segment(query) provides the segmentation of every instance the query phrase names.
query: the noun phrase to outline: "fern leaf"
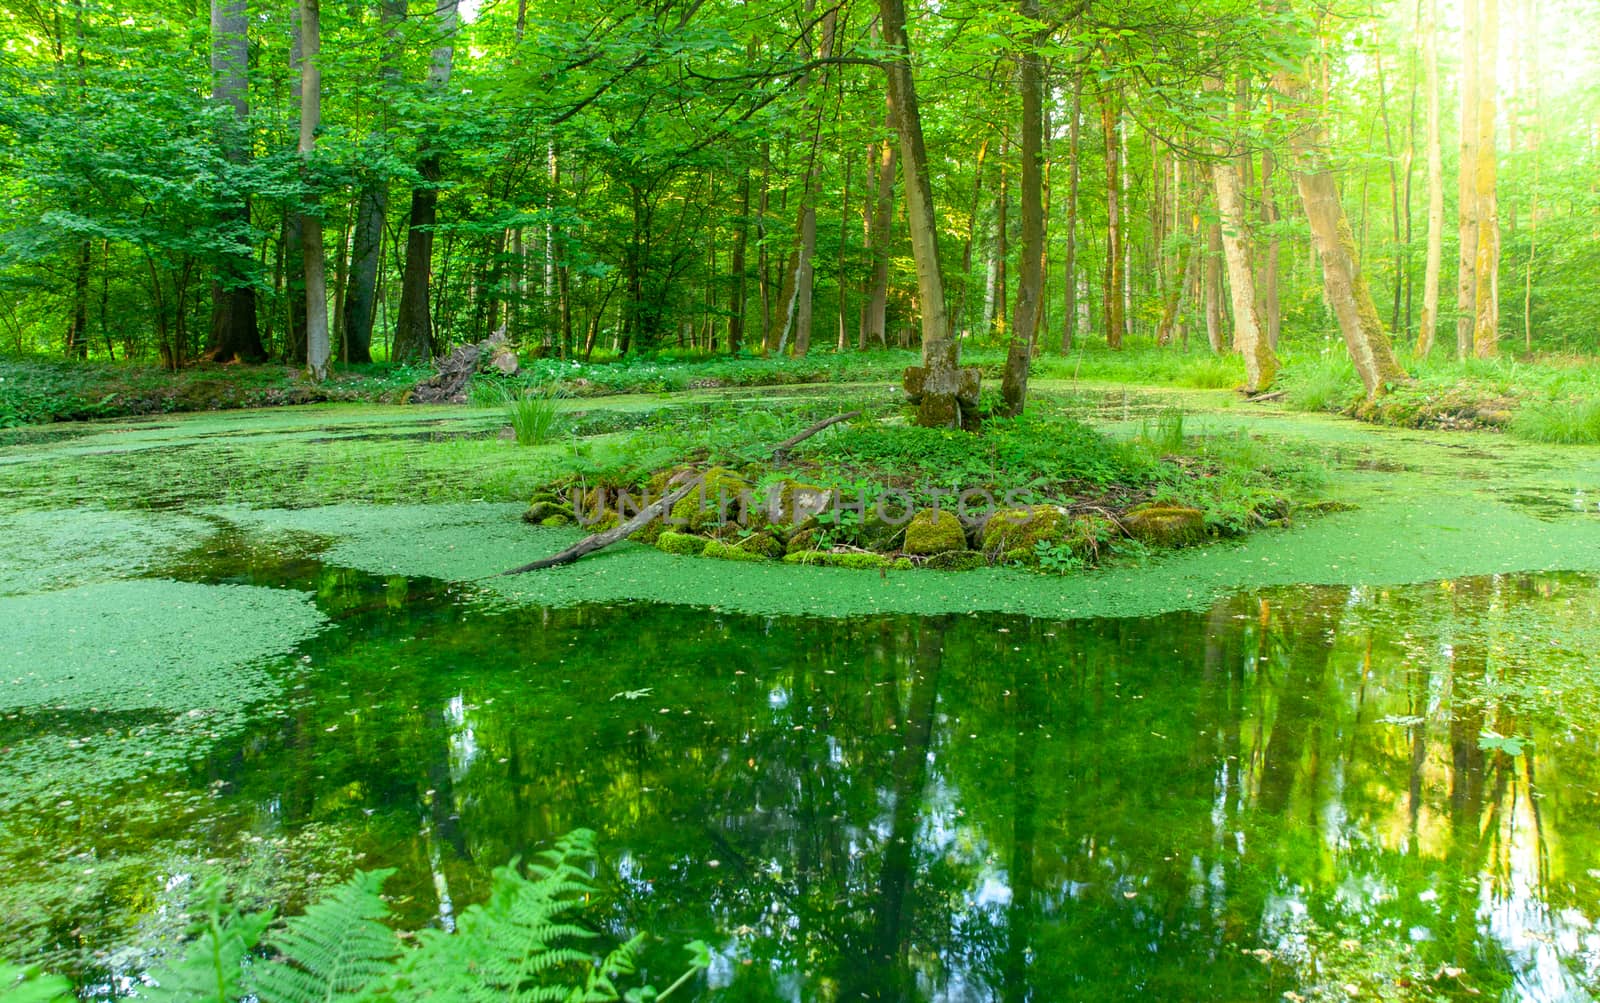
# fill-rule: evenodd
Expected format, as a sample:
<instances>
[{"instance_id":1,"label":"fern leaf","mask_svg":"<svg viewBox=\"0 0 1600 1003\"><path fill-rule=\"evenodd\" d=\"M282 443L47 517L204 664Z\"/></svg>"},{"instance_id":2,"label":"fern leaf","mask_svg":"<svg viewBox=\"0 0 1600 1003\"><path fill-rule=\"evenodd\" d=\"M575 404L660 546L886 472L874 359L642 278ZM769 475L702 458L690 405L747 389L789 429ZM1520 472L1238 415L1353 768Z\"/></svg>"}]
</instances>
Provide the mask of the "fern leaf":
<instances>
[{"instance_id":1,"label":"fern leaf","mask_svg":"<svg viewBox=\"0 0 1600 1003\"><path fill-rule=\"evenodd\" d=\"M70 982L64 978L44 974L36 966L22 967L0 962L0 1003L64 1003L72 999Z\"/></svg>"},{"instance_id":2,"label":"fern leaf","mask_svg":"<svg viewBox=\"0 0 1600 1003\"><path fill-rule=\"evenodd\" d=\"M257 944L272 919L272 911L250 914L223 905L221 882L209 882L205 889L205 915L192 931L195 936L182 956L155 967L146 976L154 984L145 991L147 997L160 1003L234 1003L244 995L242 984L245 957Z\"/></svg>"},{"instance_id":3,"label":"fern leaf","mask_svg":"<svg viewBox=\"0 0 1600 1003\"><path fill-rule=\"evenodd\" d=\"M390 912L380 896L383 884L394 871L390 869L359 873L286 924L267 941L278 957L261 965L255 989L261 1003L327 1003L337 998L366 995L390 972L391 964L401 951L395 934L381 922Z\"/></svg>"}]
</instances>

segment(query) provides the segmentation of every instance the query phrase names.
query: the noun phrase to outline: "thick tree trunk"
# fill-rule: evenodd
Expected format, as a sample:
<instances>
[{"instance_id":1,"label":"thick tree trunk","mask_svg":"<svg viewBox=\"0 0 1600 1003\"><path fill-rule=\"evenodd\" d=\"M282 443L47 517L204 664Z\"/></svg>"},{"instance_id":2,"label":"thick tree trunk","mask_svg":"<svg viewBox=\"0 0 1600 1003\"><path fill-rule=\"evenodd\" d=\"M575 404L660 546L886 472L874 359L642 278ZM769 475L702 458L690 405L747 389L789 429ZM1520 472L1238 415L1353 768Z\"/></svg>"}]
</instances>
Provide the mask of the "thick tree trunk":
<instances>
[{"instance_id":1,"label":"thick tree trunk","mask_svg":"<svg viewBox=\"0 0 1600 1003\"><path fill-rule=\"evenodd\" d=\"M430 148L432 139L424 141L424 153L417 167L422 181L413 191L400 303L397 312L393 358L398 362L430 359L437 350L430 306L430 290L433 231L437 221L438 183L442 177L440 153ZM432 51L428 81L431 90L442 90L448 83L452 70L454 51L453 43L458 20L458 0L441 0L436 10L441 43Z\"/></svg>"},{"instance_id":2,"label":"thick tree trunk","mask_svg":"<svg viewBox=\"0 0 1600 1003\"><path fill-rule=\"evenodd\" d=\"M231 165L244 165L249 159L248 137L244 133L248 116L248 47L246 6L244 0L211 0L211 58L213 103L229 106L233 117L223 125L220 140L223 156ZM212 287L212 321L207 353L214 361L263 362L266 356L258 328L254 287L250 284L253 262L248 244L241 240L238 252L219 255ZM223 215L244 230L251 222L248 196Z\"/></svg>"},{"instance_id":3,"label":"thick tree trunk","mask_svg":"<svg viewBox=\"0 0 1600 1003\"><path fill-rule=\"evenodd\" d=\"M341 342L341 361L348 363L366 363L371 361L370 346L375 315L377 280L387 201L386 183L372 178L362 190L359 197L353 235L350 272L344 304L343 325L344 337Z\"/></svg>"},{"instance_id":4,"label":"thick tree trunk","mask_svg":"<svg viewBox=\"0 0 1600 1003\"><path fill-rule=\"evenodd\" d=\"M1388 385L1408 379L1396 359L1356 257L1354 239L1341 204L1336 177L1325 162L1321 136L1313 118L1314 111L1304 106L1305 81L1287 75L1280 77L1279 89L1292 113L1300 118L1291 136L1295 178L1322 265L1325 294L1339 324L1348 351L1369 397L1381 395Z\"/></svg>"},{"instance_id":5,"label":"thick tree trunk","mask_svg":"<svg viewBox=\"0 0 1600 1003\"><path fill-rule=\"evenodd\" d=\"M1044 151L1043 146L1043 74L1037 46L1043 37L1035 37L1019 57L1018 79L1021 102L1021 137L1020 206L1022 226L1017 299L1002 383L1002 395L1007 413L1020 416L1026 401L1028 377L1043 299L1046 228L1043 194ZM1020 0L1020 14L1031 22L1040 19L1039 0Z\"/></svg>"},{"instance_id":6,"label":"thick tree trunk","mask_svg":"<svg viewBox=\"0 0 1600 1003\"><path fill-rule=\"evenodd\" d=\"M1476 179L1478 130L1477 117L1479 106L1477 91L1479 75L1477 30L1478 0L1464 0L1461 42L1462 64L1460 72L1460 152L1458 162L1458 258L1456 358L1465 358L1471 353L1476 314L1478 231L1478 204Z\"/></svg>"},{"instance_id":7,"label":"thick tree trunk","mask_svg":"<svg viewBox=\"0 0 1600 1003\"><path fill-rule=\"evenodd\" d=\"M1497 192L1496 116L1498 43L1498 0L1482 0L1479 24L1477 138L1476 142L1477 164L1474 172L1477 206L1477 240L1475 267L1475 313L1472 340L1473 354L1479 358L1494 357L1498 352L1499 328L1499 302L1500 228Z\"/></svg>"},{"instance_id":8,"label":"thick tree trunk","mask_svg":"<svg viewBox=\"0 0 1600 1003\"><path fill-rule=\"evenodd\" d=\"M1113 88L1102 91L1101 116L1105 155L1107 215L1106 267L1103 294L1103 306L1107 345L1113 349L1121 349L1125 333L1125 289L1123 239L1121 212L1122 184L1120 130L1120 96Z\"/></svg>"},{"instance_id":9,"label":"thick tree trunk","mask_svg":"<svg viewBox=\"0 0 1600 1003\"><path fill-rule=\"evenodd\" d=\"M1080 169L1080 157L1082 76L1080 72L1074 77L1071 116L1069 124L1068 189L1065 229L1065 251L1063 269L1063 311L1061 349L1064 355L1072 350L1077 324L1077 288L1078 282L1076 252L1079 205Z\"/></svg>"},{"instance_id":10,"label":"thick tree trunk","mask_svg":"<svg viewBox=\"0 0 1600 1003\"><path fill-rule=\"evenodd\" d=\"M1438 320L1440 278L1442 265L1444 215L1443 168L1440 130L1441 116L1438 62L1438 0L1422 0L1425 12L1422 37L1426 98L1428 201L1428 226L1422 310L1415 355L1425 359L1433 348Z\"/></svg>"},{"instance_id":11,"label":"thick tree trunk","mask_svg":"<svg viewBox=\"0 0 1600 1003\"><path fill-rule=\"evenodd\" d=\"M932 186L913 74L903 0L878 0L885 46L894 54L885 62L889 96L897 124L912 251L918 277L918 299L922 330L922 359L918 424L929 427L961 426L963 404L974 405L977 401L957 399L965 388L959 365L959 343L952 335L948 320Z\"/></svg>"},{"instance_id":12,"label":"thick tree trunk","mask_svg":"<svg viewBox=\"0 0 1600 1003\"><path fill-rule=\"evenodd\" d=\"M329 374L330 345L320 206L313 195L308 197L308 211L302 214L302 243L307 304L306 333L307 371L312 380L325 380ZM320 0L299 0L302 47L301 97L298 152L302 161L308 161L313 153L320 121L321 94L320 51Z\"/></svg>"}]
</instances>

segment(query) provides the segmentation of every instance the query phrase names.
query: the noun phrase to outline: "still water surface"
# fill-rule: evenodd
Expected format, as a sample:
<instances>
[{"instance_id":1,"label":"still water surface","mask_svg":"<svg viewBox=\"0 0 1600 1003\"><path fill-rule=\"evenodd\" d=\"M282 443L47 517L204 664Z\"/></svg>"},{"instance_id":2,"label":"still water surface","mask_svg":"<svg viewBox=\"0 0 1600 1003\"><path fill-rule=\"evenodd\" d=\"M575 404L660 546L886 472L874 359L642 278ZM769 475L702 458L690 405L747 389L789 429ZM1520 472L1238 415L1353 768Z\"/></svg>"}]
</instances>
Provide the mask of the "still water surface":
<instances>
[{"instance_id":1,"label":"still water surface","mask_svg":"<svg viewBox=\"0 0 1600 1003\"><path fill-rule=\"evenodd\" d=\"M1600 979L1600 773L1594 672L1600 585L1582 575L1504 575L1394 588L1307 587L1238 594L1203 612L1076 622L988 615L827 619L757 617L670 605L489 608L463 586L369 575L308 561L248 561L223 545L163 574L205 582L242 582L308 589L335 624L281 665L286 697L254 709L246 732L223 739L193 770L5 820L9 840L40 849L6 854L7 881L39 885L38 907L0 917L0 940L69 966L83 985L102 992L138 965L138 949L172 933L185 885L206 869L226 869L247 900L297 908L308 884L340 879L355 867L399 867L388 888L404 923L441 924L484 893L488 871L578 825L599 831L609 895L596 919L613 932L647 929L665 941L652 955L658 985L675 975L679 944L698 937L714 945L714 964L698 987L700 1000L1271 1000L1283 998L1586 1000Z\"/></svg>"}]
</instances>

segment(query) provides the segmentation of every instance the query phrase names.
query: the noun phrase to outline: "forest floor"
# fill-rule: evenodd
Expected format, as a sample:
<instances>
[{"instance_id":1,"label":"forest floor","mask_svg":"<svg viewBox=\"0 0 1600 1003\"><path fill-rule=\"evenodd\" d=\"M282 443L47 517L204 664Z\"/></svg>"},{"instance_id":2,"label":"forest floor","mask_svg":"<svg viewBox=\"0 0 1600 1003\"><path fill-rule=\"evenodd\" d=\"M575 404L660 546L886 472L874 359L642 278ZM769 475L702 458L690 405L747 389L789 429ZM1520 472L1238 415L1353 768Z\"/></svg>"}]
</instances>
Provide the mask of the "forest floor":
<instances>
[{"instance_id":1,"label":"forest floor","mask_svg":"<svg viewBox=\"0 0 1600 1003\"><path fill-rule=\"evenodd\" d=\"M1291 410L1342 414L1396 427L1498 430L1528 442L1600 443L1600 369L1585 357L1408 362L1415 379L1374 402L1365 401L1352 367L1336 344L1318 350L1286 349L1279 385ZM314 385L294 366L197 365L175 374L153 366L0 356L0 429L53 422L326 402L402 403L408 390L431 371L427 367L378 364L339 368L331 381ZM552 359L529 359L518 377L477 381L477 403L494 404L531 387L559 386L561 395L580 398L749 387L897 381L904 367L917 361L912 351L889 350L860 353L817 352L805 358L711 357L667 351L648 358L600 359L590 363ZM1224 389L1243 383L1243 363L1236 357L1216 357L1200 346L1166 348L1135 342L1119 353L1089 342L1067 354L1042 354L1033 366L1034 379L1070 383L1116 383L1169 388ZM1004 352L983 347L967 349L966 360L982 369L987 382L997 385Z\"/></svg>"}]
</instances>

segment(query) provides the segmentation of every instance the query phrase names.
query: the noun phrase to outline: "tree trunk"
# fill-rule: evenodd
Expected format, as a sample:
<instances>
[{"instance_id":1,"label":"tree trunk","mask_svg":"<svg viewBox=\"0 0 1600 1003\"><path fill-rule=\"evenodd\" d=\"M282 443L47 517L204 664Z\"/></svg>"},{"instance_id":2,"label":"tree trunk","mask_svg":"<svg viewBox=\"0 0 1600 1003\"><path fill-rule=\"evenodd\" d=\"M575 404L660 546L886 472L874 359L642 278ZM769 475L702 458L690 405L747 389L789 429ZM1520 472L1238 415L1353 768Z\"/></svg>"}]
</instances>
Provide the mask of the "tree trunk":
<instances>
[{"instance_id":1,"label":"tree trunk","mask_svg":"<svg viewBox=\"0 0 1600 1003\"><path fill-rule=\"evenodd\" d=\"M1224 252L1220 225L1212 222L1207 228L1207 243L1204 276L1204 315L1209 345L1214 354L1222 355L1227 350L1222 331L1223 326L1222 273Z\"/></svg>"},{"instance_id":2,"label":"tree trunk","mask_svg":"<svg viewBox=\"0 0 1600 1003\"><path fill-rule=\"evenodd\" d=\"M89 343L88 324L88 293L92 250L90 242L86 240L81 243L74 267L73 308L65 341L65 354L67 358L87 359Z\"/></svg>"},{"instance_id":3,"label":"tree trunk","mask_svg":"<svg viewBox=\"0 0 1600 1003\"><path fill-rule=\"evenodd\" d=\"M395 361L427 360L435 354L436 346L429 300L434 226L437 220L438 183L442 177L440 152L432 148L432 136L424 140L424 152L417 167L422 181L413 190L400 302L397 312L393 357ZM437 10L440 44L432 51L428 83L431 90L440 91L447 85L452 71L454 51L453 42L458 20L458 0L440 0Z\"/></svg>"},{"instance_id":4,"label":"tree trunk","mask_svg":"<svg viewBox=\"0 0 1600 1003\"><path fill-rule=\"evenodd\" d=\"M958 295L955 307L951 314L951 322L956 328L958 337L963 337L970 331L967 323L968 295L971 284L972 254L975 246L978 229L978 215L982 192L983 169L989 140L986 138L980 142L973 167L973 189L969 207L967 232L963 247ZM993 304L994 288L992 283L986 282L986 308L984 329L987 330L989 316L988 307ZM986 278L992 278L992 268L986 274Z\"/></svg>"},{"instance_id":5,"label":"tree trunk","mask_svg":"<svg viewBox=\"0 0 1600 1003\"><path fill-rule=\"evenodd\" d=\"M306 335L307 371L311 379L318 381L327 379L330 353L327 294L325 279L321 211L316 195L306 196L309 211L302 214L302 241L307 306ZM320 0L299 0L302 46L301 97L298 152L303 163L309 161L313 153L320 121Z\"/></svg>"},{"instance_id":6,"label":"tree trunk","mask_svg":"<svg viewBox=\"0 0 1600 1003\"><path fill-rule=\"evenodd\" d=\"M1245 358L1247 373L1245 392L1258 393L1270 388L1279 366L1278 360L1264 336L1257 309L1250 247L1251 233L1246 217L1235 160L1220 141L1215 145L1212 175L1217 198L1223 245L1234 315L1234 346ZM1205 90L1220 94L1225 86L1221 78L1207 78Z\"/></svg>"},{"instance_id":7,"label":"tree trunk","mask_svg":"<svg viewBox=\"0 0 1600 1003\"><path fill-rule=\"evenodd\" d=\"M223 155L230 165L241 166L249 161L249 142L246 134L248 115L248 53L246 0L211 0L211 42L212 102L228 106L233 115L222 127L219 139ZM258 329L254 286L250 285L253 267L252 252L247 241L239 238L237 251L218 255L216 272L212 288L212 321L207 353L215 361L263 362L267 358ZM223 212L224 219L246 231L250 223L249 196L243 196L238 204Z\"/></svg>"},{"instance_id":8,"label":"tree trunk","mask_svg":"<svg viewBox=\"0 0 1600 1003\"><path fill-rule=\"evenodd\" d=\"M1280 268L1280 239L1275 225L1280 217L1273 184L1277 160L1270 149L1263 151L1261 177L1262 201L1261 220L1269 229L1265 259L1262 266L1263 284L1261 304L1268 346L1275 352L1280 338L1282 317L1279 286Z\"/></svg>"},{"instance_id":9,"label":"tree trunk","mask_svg":"<svg viewBox=\"0 0 1600 1003\"><path fill-rule=\"evenodd\" d=\"M873 206L869 234L872 251L872 272L861 342L863 348L875 343L880 347L887 348L886 315L894 201L894 184L897 154L896 145L892 138L884 137L877 160L876 197ZM886 122L890 128L894 128L892 109Z\"/></svg>"},{"instance_id":10,"label":"tree trunk","mask_svg":"<svg viewBox=\"0 0 1600 1003\"><path fill-rule=\"evenodd\" d=\"M1481 0L1481 16L1479 21L1477 138L1476 143L1477 164L1474 173L1477 207L1477 241L1475 267L1475 314L1472 338L1473 354L1479 358L1494 357L1498 352L1499 328L1499 302L1500 228L1497 192L1496 117L1498 41L1498 0Z\"/></svg>"},{"instance_id":11,"label":"tree trunk","mask_svg":"<svg viewBox=\"0 0 1600 1003\"><path fill-rule=\"evenodd\" d=\"M1072 351L1077 322L1077 296L1076 251L1079 205L1081 116L1082 74L1074 76L1071 118L1069 124L1069 173L1065 233L1066 244L1063 269L1063 313L1061 347L1063 355Z\"/></svg>"},{"instance_id":12,"label":"tree trunk","mask_svg":"<svg viewBox=\"0 0 1600 1003\"><path fill-rule=\"evenodd\" d=\"M1279 90L1296 121L1290 138L1295 178L1322 265L1325 294L1339 324L1346 346L1369 397L1381 395L1390 384L1408 379L1396 359L1356 257L1354 241L1339 195L1336 177L1326 163L1314 110L1305 106L1305 80L1285 74L1279 77Z\"/></svg>"},{"instance_id":13,"label":"tree trunk","mask_svg":"<svg viewBox=\"0 0 1600 1003\"><path fill-rule=\"evenodd\" d=\"M1010 192L1008 162L1010 150L1009 136L1003 135L997 163L998 181L995 205L995 234L993 254L992 288L987 293L988 301L995 305L991 319L992 326L984 332L985 336L996 335L1005 336L1007 328L1007 309L1009 242L1009 208Z\"/></svg>"},{"instance_id":14,"label":"tree trunk","mask_svg":"<svg viewBox=\"0 0 1600 1003\"><path fill-rule=\"evenodd\" d=\"M962 424L962 375L959 368L959 342L951 336L947 313L932 187L913 73L903 0L878 0L885 46L892 54L886 62L887 88L897 124L912 250L918 278L918 299L922 330L922 364L918 424L928 427L954 427Z\"/></svg>"},{"instance_id":15,"label":"tree trunk","mask_svg":"<svg viewBox=\"0 0 1600 1003\"><path fill-rule=\"evenodd\" d=\"M1105 155L1107 215L1106 267L1103 294L1103 308L1107 343L1110 348L1116 350L1122 347L1125 331L1125 315L1123 237L1121 222L1121 203L1122 173L1120 167L1120 97L1113 88L1102 91L1101 116Z\"/></svg>"},{"instance_id":16,"label":"tree trunk","mask_svg":"<svg viewBox=\"0 0 1600 1003\"><path fill-rule=\"evenodd\" d=\"M1017 299L1002 383L1002 395L1008 415L1021 415L1026 401L1029 371L1043 297L1046 228L1043 200L1043 75L1038 47L1044 37L1036 35L1019 56L1018 84L1021 102L1021 137L1020 206L1022 226ZM1020 14L1030 22L1040 19L1039 0L1019 0Z\"/></svg>"},{"instance_id":17,"label":"tree trunk","mask_svg":"<svg viewBox=\"0 0 1600 1003\"><path fill-rule=\"evenodd\" d=\"M1460 72L1460 153L1458 163L1458 260L1456 358L1466 358L1471 352L1476 313L1478 230L1478 204L1476 179L1478 130L1478 47L1477 36L1478 0L1464 0L1461 42L1462 64Z\"/></svg>"},{"instance_id":18,"label":"tree trunk","mask_svg":"<svg viewBox=\"0 0 1600 1003\"><path fill-rule=\"evenodd\" d=\"M1425 12L1422 36L1427 112L1428 228L1422 310L1416 348L1418 358L1426 358L1432 349L1436 333L1439 303L1439 289L1442 260L1444 213L1443 168L1440 131L1441 119L1438 66L1437 17L1438 0L1422 0Z\"/></svg>"}]
</instances>

